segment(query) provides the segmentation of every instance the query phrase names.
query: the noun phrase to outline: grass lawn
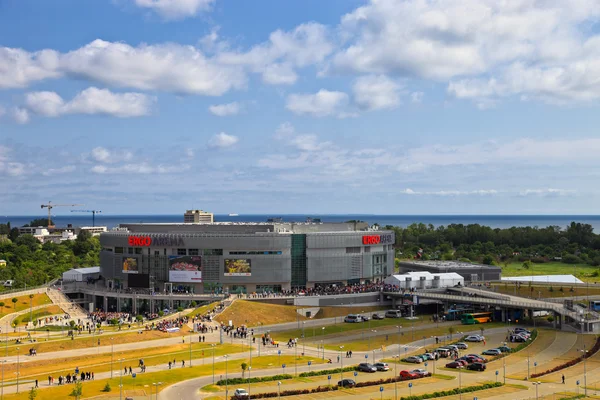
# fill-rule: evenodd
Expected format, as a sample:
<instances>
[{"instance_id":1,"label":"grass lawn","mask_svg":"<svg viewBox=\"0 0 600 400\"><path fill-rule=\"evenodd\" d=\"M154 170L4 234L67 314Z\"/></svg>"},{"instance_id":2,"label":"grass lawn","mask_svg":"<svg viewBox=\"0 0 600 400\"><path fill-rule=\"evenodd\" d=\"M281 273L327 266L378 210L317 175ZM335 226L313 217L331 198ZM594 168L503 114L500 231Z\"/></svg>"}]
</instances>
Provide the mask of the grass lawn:
<instances>
[{"instance_id":1,"label":"grass lawn","mask_svg":"<svg viewBox=\"0 0 600 400\"><path fill-rule=\"evenodd\" d=\"M202 376L210 376L213 372L213 362L204 365L182 368L178 367L171 370L149 373L138 373L136 379L129 376L123 376L124 397L135 388L139 389L148 386L146 393L149 393L149 387L156 382L163 382L157 389L182 381ZM304 364L311 360L313 364L322 363L322 360L309 357L300 357L296 360L294 356L281 356L280 360L278 356L252 357L252 369L262 369L273 368L277 374L281 370L280 362L285 363L289 366L293 366L295 361ZM119 378L99 380L83 382L83 393L82 398L88 398L105 394L101 391L108 381L112 389L111 394L119 393ZM36 400L46 400L67 399L71 398L69 395L73 389L74 385L68 385L39 390ZM216 362L214 365L215 381L219 380L221 375L226 376L226 362ZM229 372L241 373L240 365L244 362L249 363L249 360L239 359L227 363ZM9 400L26 399L26 393L4 395L4 399ZM23 384L23 388L28 388L31 384Z\"/></svg>"},{"instance_id":2,"label":"grass lawn","mask_svg":"<svg viewBox=\"0 0 600 400\"><path fill-rule=\"evenodd\" d=\"M390 307L370 306L368 307L321 307L319 311L314 318L315 319L325 318L344 317L350 314L361 314L370 315L375 312L380 311L385 311Z\"/></svg>"},{"instance_id":3,"label":"grass lawn","mask_svg":"<svg viewBox=\"0 0 600 400\"><path fill-rule=\"evenodd\" d=\"M49 375L57 376L71 373L78 367L84 371L92 371L96 374L101 372L110 371L111 353L103 353L98 355L66 358L59 358L52 360L45 360L38 362L22 363L20 367L20 376L25 380L38 379L42 381ZM141 356L140 350L134 350L114 353L113 362L113 368L116 373L120 368L118 360L124 358L123 365L137 369L139 359L143 358L146 366L167 365L169 361L176 360L178 368L181 364L183 359L189 367L189 345L181 344L156 348L144 349ZM192 347L192 364L205 365L212 362L212 347L206 343L195 343ZM215 347L215 357L220 357L226 354L240 353L248 348L238 345L223 344ZM4 371L9 374L16 372L16 364L7 364Z\"/></svg>"},{"instance_id":4,"label":"grass lawn","mask_svg":"<svg viewBox=\"0 0 600 400\"><path fill-rule=\"evenodd\" d=\"M195 309L187 315L190 315L188 316L204 315L214 310L215 308L219 303L218 301L203 305Z\"/></svg>"},{"instance_id":5,"label":"grass lawn","mask_svg":"<svg viewBox=\"0 0 600 400\"><path fill-rule=\"evenodd\" d=\"M541 263L531 263L531 266L528 270L522 267L523 263L519 262L508 263L507 267L500 263L502 270L502 275L506 277L515 276L545 275L566 274L571 274L576 276L580 279L587 282L600 282L600 277L593 277L592 273L599 271L599 267L595 267L585 264L576 265L557 262Z\"/></svg>"},{"instance_id":6,"label":"grass lawn","mask_svg":"<svg viewBox=\"0 0 600 400\"><path fill-rule=\"evenodd\" d=\"M40 353L86 348L92 348L97 346L100 339L100 346L111 345L111 336L114 338L112 343L117 344L131 343L150 340L181 336L189 334L189 328L184 327L184 329L175 333L167 333L159 331L143 331L142 335L132 328L131 332L112 335L106 334L99 336L95 336L85 333L81 335L76 334L74 340L62 336L58 338L51 336L46 342L43 336L37 338L39 342L33 343L25 342L21 344L19 354L26 354L29 347L36 349ZM8 348L8 355L17 355L17 345L13 343ZM21 337L26 336L22 334Z\"/></svg>"},{"instance_id":7,"label":"grass lawn","mask_svg":"<svg viewBox=\"0 0 600 400\"><path fill-rule=\"evenodd\" d=\"M16 303L12 303L12 298L8 298L0 301L4 302L4 307L0 307L0 317L13 313L29 309L30 305L30 299L28 295L26 296L20 296L16 297L17 301ZM41 306L47 304L52 304L52 302L48 296L44 293L42 294L35 294L31 301L31 307Z\"/></svg>"},{"instance_id":8,"label":"grass lawn","mask_svg":"<svg viewBox=\"0 0 600 400\"><path fill-rule=\"evenodd\" d=\"M34 321L44 317L53 315L64 314L64 311L58 306L54 305L50 305L50 306L39 309L32 311L31 316ZM31 321L29 312L15 319L13 323L17 323L17 325L22 324L26 324Z\"/></svg>"},{"instance_id":9,"label":"grass lawn","mask_svg":"<svg viewBox=\"0 0 600 400\"><path fill-rule=\"evenodd\" d=\"M322 339L323 334L327 340L333 336L342 336L346 333L351 332L355 334L379 328L388 328L398 326L405 328L410 328L414 325L415 329L424 324L431 323L429 315L421 315L417 320L408 320L404 318L388 318L381 320L371 320L370 322L354 323L348 323L340 322L334 325L325 326L324 330L322 326L319 326L318 321L307 322L304 327L304 336L307 341L313 341L313 336L318 341ZM286 341L290 338L302 338L303 328L286 331L274 332L271 335L276 341ZM391 338L396 333L388 332ZM300 325L302 328L302 321Z\"/></svg>"},{"instance_id":10,"label":"grass lawn","mask_svg":"<svg viewBox=\"0 0 600 400\"><path fill-rule=\"evenodd\" d=\"M298 318L301 322L308 319L297 314L295 306L280 305L264 303L256 301L236 300L214 319L227 325L231 319L234 326L244 325L248 326L267 325L283 323L296 321Z\"/></svg>"},{"instance_id":11,"label":"grass lawn","mask_svg":"<svg viewBox=\"0 0 600 400\"><path fill-rule=\"evenodd\" d=\"M593 287L572 286L568 284L532 284L530 287L528 283L522 283L520 288L516 288L514 283L508 282L506 283L491 284L496 292L512 295L535 298L549 298L572 297L579 296L583 297L589 295L600 295L600 287L591 286ZM562 286L563 290L559 291ZM552 291L550 291L550 287L552 287ZM571 292L571 287L574 289Z\"/></svg>"}]
</instances>

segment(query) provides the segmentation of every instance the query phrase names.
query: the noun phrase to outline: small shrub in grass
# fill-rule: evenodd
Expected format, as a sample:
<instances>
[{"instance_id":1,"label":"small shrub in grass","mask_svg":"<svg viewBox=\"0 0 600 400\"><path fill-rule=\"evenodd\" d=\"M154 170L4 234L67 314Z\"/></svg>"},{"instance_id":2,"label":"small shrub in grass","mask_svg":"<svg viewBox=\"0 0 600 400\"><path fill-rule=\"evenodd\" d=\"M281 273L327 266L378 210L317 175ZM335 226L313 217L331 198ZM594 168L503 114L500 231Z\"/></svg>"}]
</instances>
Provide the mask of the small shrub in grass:
<instances>
[{"instance_id":1,"label":"small shrub in grass","mask_svg":"<svg viewBox=\"0 0 600 400\"><path fill-rule=\"evenodd\" d=\"M109 385L108 381L102 390L102 392L110 392L112 390L110 384Z\"/></svg>"}]
</instances>

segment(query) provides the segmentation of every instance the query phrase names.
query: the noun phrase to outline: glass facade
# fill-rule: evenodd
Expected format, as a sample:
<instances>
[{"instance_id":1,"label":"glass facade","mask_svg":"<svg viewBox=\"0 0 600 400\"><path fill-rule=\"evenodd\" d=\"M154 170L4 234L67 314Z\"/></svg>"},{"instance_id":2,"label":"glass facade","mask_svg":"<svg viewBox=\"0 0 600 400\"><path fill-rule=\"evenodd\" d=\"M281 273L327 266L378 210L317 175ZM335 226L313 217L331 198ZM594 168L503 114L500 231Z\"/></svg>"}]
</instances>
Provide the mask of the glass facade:
<instances>
[{"instance_id":1,"label":"glass facade","mask_svg":"<svg viewBox=\"0 0 600 400\"><path fill-rule=\"evenodd\" d=\"M307 279L306 245L306 234L291 234L291 288L306 288Z\"/></svg>"}]
</instances>

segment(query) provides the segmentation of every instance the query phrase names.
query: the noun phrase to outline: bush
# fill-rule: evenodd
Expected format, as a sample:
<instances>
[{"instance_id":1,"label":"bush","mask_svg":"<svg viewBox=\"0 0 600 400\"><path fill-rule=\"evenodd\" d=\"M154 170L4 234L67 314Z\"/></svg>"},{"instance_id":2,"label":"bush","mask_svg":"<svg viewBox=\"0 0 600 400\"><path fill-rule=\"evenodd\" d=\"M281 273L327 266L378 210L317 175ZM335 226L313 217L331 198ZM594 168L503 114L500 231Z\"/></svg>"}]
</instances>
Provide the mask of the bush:
<instances>
[{"instance_id":1,"label":"bush","mask_svg":"<svg viewBox=\"0 0 600 400\"><path fill-rule=\"evenodd\" d=\"M561 370L572 366L577 364L585 359L583 358L588 358L594 355L600 348L600 337L598 337L593 347L584 355L580 356L565 363L559 365L553 368L540 373L531 374L531 378L535 378Z\"/></svg>"},{"instance_id":2,"label":"bush","mask_svg":"<svg viewBox=\"0 0 600 400\"><path fill-rule=\"evenodd\" d=\"M300 377L307 377L325 375L334 374L342 372L354 371L357 370L357 366L348 366L348 367L325 370L306 372L299 374Z\"/></svg>"},{"instance_id":3,"label":"bush","mask_svg":"<svg viewBox=\"0 0 600 400\"><path fill-rule=\"evenodd\" d=\"M112 389L111 388L110 383L109 385L108 381L102 390L102 392L111 392Z\"/></svg>"},{"instance_id":4,"label":"bush","mask_svg":"<svg viewBox=\"0 0 600 400\"><path fill-rule=\"evenodd\" d=\"M547 317L547 321L550 322L554 322L554 317L551 315Z\"/></svg>"}]
</instances>

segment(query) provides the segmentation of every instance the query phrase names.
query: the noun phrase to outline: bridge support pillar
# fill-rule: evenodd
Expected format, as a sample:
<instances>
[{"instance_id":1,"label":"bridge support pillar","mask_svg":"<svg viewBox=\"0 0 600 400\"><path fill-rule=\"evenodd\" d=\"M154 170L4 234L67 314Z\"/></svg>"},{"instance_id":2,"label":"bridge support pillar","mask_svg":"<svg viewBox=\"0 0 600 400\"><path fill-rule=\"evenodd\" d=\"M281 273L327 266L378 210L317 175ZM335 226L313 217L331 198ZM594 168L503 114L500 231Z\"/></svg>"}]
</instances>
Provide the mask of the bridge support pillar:
<instances>
[{"instance_id":1,"label":"bridge support pillar","mask_svg":"<svg viewBox=\"0 0 600 400\"><path fill-rule=\"evenodd\" d=\"M396 297L392 297L392 309L396 309L396 303L397 305Z\"/></svg>"},{"instance_id":2,"label":"bridge support pillar","mask_svg":"<svg viewBox=\"0 0 600 400\"><path fill-rule=\"evenodd\" d=\"M103 298L103 310L104 312L108 312L108 298L109 297L105 296Z\"/></svg>"},{"instance_id":3,"label":"bridge support pillar","mask_svg":"<svg viewBox=\"0 0 600 400\"><path fill-rule=\"evenodd\" d=\"M121 312L121 299L119 295L117 298L117 312Z\"/></svg>"},{"instance_id":4,"label":"bridge support pillar","mask_svg":"<svg viewBox=\"0 0 600 400\"><path fill-rule=\"evenodd\" d=\"M504 308L502 308L501 311L501 322L507 322L507 310Z\"/></svg>"},{"instance_id":5,"label":"bridge support pillar","mask_svg":"<svg viewBox=\"0 0 600 400\"><path fill-rule=\"evenodd\" d=\"M137 299L134 294L134 296L132 296L132 304L131 302L132 315L137 315Z\"/></svg>"}]
</instances>

